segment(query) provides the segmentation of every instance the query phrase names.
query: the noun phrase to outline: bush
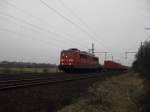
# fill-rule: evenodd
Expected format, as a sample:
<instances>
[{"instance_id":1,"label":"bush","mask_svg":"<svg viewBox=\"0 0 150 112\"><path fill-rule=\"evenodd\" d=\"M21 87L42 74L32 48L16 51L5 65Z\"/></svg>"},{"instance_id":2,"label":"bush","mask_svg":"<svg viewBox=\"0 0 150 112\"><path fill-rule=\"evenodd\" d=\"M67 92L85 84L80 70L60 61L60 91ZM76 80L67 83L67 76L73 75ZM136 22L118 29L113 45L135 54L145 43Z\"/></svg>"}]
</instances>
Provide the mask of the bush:
<instances>
[{"instance_id":1,"label":"bush","mask_svg":"<svg viewBox=\"0 0 150 112\"><path fill-rule=\"evenodd\" d=\"M89 88L89 90L87 94L88 95L84 97L79 99L75 102L74 103L67 106L66 106L57 112L141 112L140 109L141 108L139 102L139 100L143 94L143 82L144 80L139 77L139 74L132 74L128 73L130 74L126 74L119 76L115 76L107 79L103 81L99 81L93 84L93 86Z\"/></svg>"},{"instance_id":2,"label":"bush","mask_svg":"<svg viewBox=\"0 0 150 112\"><path fill-rule=\"evenodd\" d=\"M142 112L149 112L150 110L150 100L149 102L150 96L150 74L149 76L150 70L150 40L149 42L145 42L143 46L141 46L137 54L136 55L136 59L133 64L133 68L136 72L140 72L145 79L144 85L144 89L145 91L141 98L141 102L140 100Z\"/></svg>"},{"instance_id":3,"label":"bush","mask_svg":"<svg viewBox=\"0 0 150 112\"><path fill-rule=\"evenodd\" d=\"M150 42L145 42L144 45L142 45L139 49L138 53L136 55L136 59L133 63L133 69L138 72L147 73L149 73L150 71Z\"/></svg>"}]
</instances>

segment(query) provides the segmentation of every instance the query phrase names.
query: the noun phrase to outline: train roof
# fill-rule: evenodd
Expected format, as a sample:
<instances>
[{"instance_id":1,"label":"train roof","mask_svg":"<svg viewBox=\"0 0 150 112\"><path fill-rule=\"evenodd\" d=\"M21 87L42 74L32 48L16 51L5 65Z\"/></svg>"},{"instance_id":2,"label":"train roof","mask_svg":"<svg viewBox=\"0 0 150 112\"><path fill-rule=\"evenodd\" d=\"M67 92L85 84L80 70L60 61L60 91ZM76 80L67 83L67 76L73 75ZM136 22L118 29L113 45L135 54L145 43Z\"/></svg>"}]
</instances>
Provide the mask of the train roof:
<instances>
[{"instance_id":1,"label":"train roof","mask_svg":"<svg viewBox=\"0 0 150 112\"><path fill-rule=\"evenodd\" d=\"M80 54L81 54L94 57L97 58L99 57L97 57L93 54L89 53L85 51L82 51L76 48L71 48L67 50L63 50L62 52L80 52Z\"/></svg>"},{"instance_id":2,"label":"train roof","mask_svg":"<svg viewBox=\"0 0 150 112\"><path fill-rule=\"evenodd\" d=\"M64 52L68 52L75 51L73 52L77 51L81 51L76 48L71 48L69 49L61 51Z\"/></svg>"}]
</instances>

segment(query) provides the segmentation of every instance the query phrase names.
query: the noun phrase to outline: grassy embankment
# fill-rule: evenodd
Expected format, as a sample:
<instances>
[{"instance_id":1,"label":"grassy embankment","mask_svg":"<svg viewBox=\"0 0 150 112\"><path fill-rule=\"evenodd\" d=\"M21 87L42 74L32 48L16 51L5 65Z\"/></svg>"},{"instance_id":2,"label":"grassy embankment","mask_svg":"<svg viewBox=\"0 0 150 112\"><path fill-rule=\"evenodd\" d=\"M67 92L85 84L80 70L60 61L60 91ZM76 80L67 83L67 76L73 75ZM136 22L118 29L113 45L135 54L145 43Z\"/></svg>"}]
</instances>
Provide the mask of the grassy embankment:
<instances>
[{"instance_id":1,"label":"grassy embankment","mask_svg":"<svg viewBox=\"0 0 150 112\"><path fill-rule=\"evenodd\" d=\"M57 112L141 112L142 108L141 101L143 97L142 97L144 93L144 80L139 74L133 73L128 73L119 76L119 75L111 77L101 82L100 81L93 84L93 86L89 88L88 94L86 97L80 98L72 104L63 108Z\"/></svg>"}]
</instances>

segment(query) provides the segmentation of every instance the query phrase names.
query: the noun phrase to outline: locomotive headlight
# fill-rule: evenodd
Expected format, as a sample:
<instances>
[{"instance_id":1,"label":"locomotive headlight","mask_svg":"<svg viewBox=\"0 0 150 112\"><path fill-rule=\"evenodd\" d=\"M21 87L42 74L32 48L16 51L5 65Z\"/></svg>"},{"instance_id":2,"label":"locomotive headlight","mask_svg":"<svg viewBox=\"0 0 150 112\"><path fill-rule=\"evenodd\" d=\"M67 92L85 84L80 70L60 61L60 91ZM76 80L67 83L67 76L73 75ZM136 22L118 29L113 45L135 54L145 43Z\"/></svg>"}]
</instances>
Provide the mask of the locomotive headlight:
<instances>
[{"instance_id":1,"label":"locomotive headlight","mask_svg":"<svg viewBox=\"0 0 150 112\"><path fill-rule=\"evenodd\" d=\"M64 56L67 58L69 56Z\"/></svg>"}]
</instances>

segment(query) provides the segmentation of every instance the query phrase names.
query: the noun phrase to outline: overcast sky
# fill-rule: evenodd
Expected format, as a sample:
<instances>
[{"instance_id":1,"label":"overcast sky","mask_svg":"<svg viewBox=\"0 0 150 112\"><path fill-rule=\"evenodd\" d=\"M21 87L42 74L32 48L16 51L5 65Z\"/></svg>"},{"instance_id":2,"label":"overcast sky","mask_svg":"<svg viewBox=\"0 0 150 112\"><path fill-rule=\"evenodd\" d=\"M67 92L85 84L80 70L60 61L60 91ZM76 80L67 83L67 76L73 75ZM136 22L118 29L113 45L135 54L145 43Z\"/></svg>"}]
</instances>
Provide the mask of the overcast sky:
<instances>
[{"instance_id":1,"label":"overcast sky","mask_svg":"<svg viewBox=\"0 0 150 112\"><path fill-rule=\"evenodd\" d=\"M134 54L129 54L127 59L125 59L125 51L137 51L139 47L141 41L147 39L150 31L146 31L144 28L150 26L149 6L150 4L145 0L40 0L0 0L0 61L5 60L14 61L37 62L54 63L59 64L59 59L60 51L64 49L73 48L77 48L81 50L87 50L91 47L92 41L95 45L95 51L104 52L109 52L107 59L111 59L111 55L113 55L115 61L120 62L124 64L131 64L134 58ZM95 54L100 57L100 62L102 63L104 59L104 54Z\"/></svg>"}]
</instances>

